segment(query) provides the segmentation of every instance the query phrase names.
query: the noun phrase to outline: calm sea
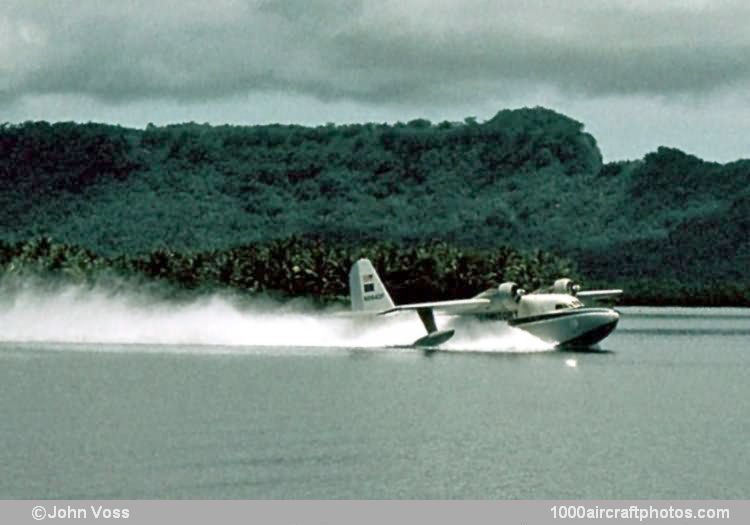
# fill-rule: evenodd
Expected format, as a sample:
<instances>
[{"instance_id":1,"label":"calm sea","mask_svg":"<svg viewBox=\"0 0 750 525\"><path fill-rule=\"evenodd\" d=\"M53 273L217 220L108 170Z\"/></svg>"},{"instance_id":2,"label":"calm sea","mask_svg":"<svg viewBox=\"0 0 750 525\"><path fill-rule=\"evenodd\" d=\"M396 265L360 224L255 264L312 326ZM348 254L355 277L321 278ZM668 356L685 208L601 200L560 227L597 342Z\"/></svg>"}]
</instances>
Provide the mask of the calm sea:
<instances>
[{"instance_id":1,"label":"calm sea","mask_svg":"<svg viewBox=\"0 0 750 525\"><path fill-rule=\"evenodd\" d=\"M668 309L624 308L620 326L597 353L568 353L539 349L482 346L482 351L454 350L428 353L410 349L284 346L147 344L1 343L0 354L0 498L712 498L750 498L750 311L745 309ZM291 324L279 330L305 330Z\"/></svg>"}]
</instances>

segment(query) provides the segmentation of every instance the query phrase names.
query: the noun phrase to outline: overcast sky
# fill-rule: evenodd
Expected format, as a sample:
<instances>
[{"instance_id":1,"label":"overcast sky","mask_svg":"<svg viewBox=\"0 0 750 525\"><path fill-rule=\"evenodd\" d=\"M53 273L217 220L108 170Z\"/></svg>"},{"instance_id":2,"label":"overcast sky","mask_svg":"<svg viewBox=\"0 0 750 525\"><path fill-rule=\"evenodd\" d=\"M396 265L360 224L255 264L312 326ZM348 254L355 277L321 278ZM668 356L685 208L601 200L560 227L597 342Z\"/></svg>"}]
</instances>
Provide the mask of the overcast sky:
<instances>
[{"instance_id":1,"label":"overcast sky","mask_svg":"<svg viewBox=\"0 0 750 525\"><path fill-rule=\"evenodd\" d=\"M57 1L3 0L0 6L0 121L48 120L103 121L138 127L186 121L247 124L276 122L309 124L406 121L420 116L435 121L491 118L499 109L543 105L580 120L597 139L606 160L637 158L661 145L675 146L710 160L726 161L750 157L750 2L743 0L570 0L566 1L314 0L263 1L243 0Z\"/></svg>"}]
</instances>

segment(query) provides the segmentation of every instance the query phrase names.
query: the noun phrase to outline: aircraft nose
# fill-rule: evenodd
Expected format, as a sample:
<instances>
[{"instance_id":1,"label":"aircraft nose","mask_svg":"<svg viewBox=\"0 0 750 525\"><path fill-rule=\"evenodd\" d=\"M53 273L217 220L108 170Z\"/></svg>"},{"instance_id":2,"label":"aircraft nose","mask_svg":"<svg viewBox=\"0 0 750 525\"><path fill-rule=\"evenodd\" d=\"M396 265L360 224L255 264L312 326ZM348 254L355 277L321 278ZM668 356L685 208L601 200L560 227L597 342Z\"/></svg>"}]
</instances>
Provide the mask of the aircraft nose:
<instances>
[{"instance_id":1,"label":"aircraft nose","mask_svg":"<svg viewBox=\"0 0 750 525\"><path fill-rule=\"evenodd\" d=\"M620 315L616 310L613 309L607 312L605 319L607 320L602 325L607 327L607 333L613 331L618 324Z\"/></svg>"}]
</instances>

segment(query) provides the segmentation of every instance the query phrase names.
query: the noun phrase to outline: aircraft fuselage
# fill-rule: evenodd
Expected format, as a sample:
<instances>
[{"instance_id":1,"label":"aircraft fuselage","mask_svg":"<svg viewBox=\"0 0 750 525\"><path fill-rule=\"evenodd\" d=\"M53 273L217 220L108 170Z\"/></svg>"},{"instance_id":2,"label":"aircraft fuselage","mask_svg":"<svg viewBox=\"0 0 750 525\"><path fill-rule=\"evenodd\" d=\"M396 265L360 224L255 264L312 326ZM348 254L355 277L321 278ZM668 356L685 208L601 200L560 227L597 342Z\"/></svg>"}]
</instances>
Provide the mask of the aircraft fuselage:
<instances>
[{"instance_id":1,"label":"aircraft fuselage","mask_svg":"<svg viewBox=\"0 0 750 525\"><path fill-rule=\"evenodd\" d=\"M597 343L609 335L615 328L619 319L619 315L615 310L607 308L592 308L580 307L509 319L508 325L522 329L547 342L566 347L588 347Z\"/></svg>"}]
</instances>

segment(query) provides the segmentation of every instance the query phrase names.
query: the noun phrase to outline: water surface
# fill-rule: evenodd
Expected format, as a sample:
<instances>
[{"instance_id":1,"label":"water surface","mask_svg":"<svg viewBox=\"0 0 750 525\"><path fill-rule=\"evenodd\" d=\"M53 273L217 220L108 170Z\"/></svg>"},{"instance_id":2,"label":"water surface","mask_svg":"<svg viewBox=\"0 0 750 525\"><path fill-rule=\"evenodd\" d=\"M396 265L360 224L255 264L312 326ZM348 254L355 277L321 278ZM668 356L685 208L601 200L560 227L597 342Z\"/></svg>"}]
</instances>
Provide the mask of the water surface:
<instances>
[{"instance_id":1,"label":"water surface","mask_svg":"<svg viewBox=\"0 0 750 525\"><path fill-rule=\"evenodd\" d=\"M624 308L620 326L603 344L605 352L573 354L499 342L495 352L485 337L480 351L421 352L409 349L287 346L7 342L0 343L0 498L705 498L750 498L750 311L741 309L676 309Z\"/></svg>"}]
</instances>

